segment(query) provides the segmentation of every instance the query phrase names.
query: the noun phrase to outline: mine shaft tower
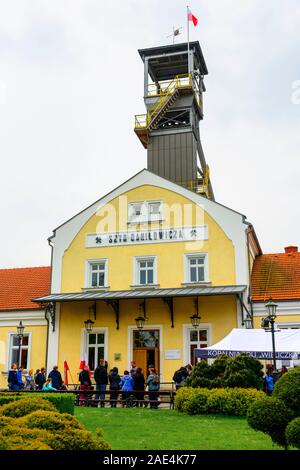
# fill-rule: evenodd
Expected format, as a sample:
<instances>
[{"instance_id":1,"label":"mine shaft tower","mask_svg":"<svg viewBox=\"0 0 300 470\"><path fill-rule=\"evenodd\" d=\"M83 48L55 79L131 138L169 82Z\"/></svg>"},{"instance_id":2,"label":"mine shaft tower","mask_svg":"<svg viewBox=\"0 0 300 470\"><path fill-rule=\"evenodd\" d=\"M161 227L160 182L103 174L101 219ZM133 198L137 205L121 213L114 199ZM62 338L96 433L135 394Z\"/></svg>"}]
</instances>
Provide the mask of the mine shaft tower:
<instances>
[{"instance_id":1,"label":"mine shaft tower","mask_svg":"<svg viewBox=\"0 0 300 470\"><path fill-rule=\"evenodd\" d=\"M138 50L144 64L144 100L147 114L136 115L134 129L142 144L147 150L147 168L158 175L175 182L197 193L214 200L214 196L208 170L201 144L199 123L203 118L203 93L205 89L203 79L208 72L199 42L197 41L189 43L189 58L188 56L188 43L170 45ZM149 76L153 82L149 84Z\"/></svg>"}]
</instances>

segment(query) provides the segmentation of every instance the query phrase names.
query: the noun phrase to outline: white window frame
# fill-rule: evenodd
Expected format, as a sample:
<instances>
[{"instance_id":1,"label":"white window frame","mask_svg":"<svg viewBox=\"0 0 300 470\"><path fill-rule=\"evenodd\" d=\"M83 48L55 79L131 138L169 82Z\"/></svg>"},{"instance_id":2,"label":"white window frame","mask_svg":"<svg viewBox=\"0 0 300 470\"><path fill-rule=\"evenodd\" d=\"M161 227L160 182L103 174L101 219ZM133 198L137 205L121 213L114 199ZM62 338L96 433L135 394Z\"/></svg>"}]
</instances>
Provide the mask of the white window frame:
<instances>
[{"instance_id":1,"label":"white window frame","mask_svg":"<svg viewBox=\"0 0 300 470\"><path fill-rule=\"evenodd\" d=\"M9 332L7 342L8 346L7 363L7 370L10 370L12 362L12 349L18 349L18 347L13 348L12 343L12 338L13 336L17 336L17 332ZM28 351L27 368L25 369L29 370L30 369L31 357L31 340L32 332L28 331L24 331L24 336L28 336L28 346L23 347L22 349L27 349Z\"/></svg>"},{"instance_id":2,"label":"white window frame","mask_svg":"<svg viewBox=\"0 0 300 470\"><path fill-rule=\"evenodd\" d=\"M96 334L103 333L104 335L104 360L108 361L108 327L96 327L98 328L93 328L91 332L89 333ZM88 339L89 334L84 328L82 329L81 330L81 357L84 357L88 358L88 346L89 348ZM98 366L99 364L99 359L98 361Z\"/></svg>"},{"instance_id":3,"label":"white window frame","mask_svg":"<svg viewBox=\"0 0 300 470\"><path fill-rule=\"evenodd\" d=\"M148 204L148 221L151 222L158 222L163 220L163 206L162 201L148 201L147 206ZM157 205L159 206L159 210L157 214L155 213L151 215L151 206L155 206L153 205Z\"/></svg>"},{"instance_id":4,"label":"white window frame","mask_svg":"<svg viewBox=\"0 0 300 470\"><path fill-rule=\"evenodd\" d=\"M99 289L104 289L108 287L108 260L107 258L103 258L101 259L92 259L86 260L85 279L85 288L94 290ZM91 276L92 272L91 270L91 266L95 264L101 264L99 263L104 263L105 267L104 272L104 286L92 287Z\"/></svg>"},{"instance_id":5,"label":"white window frame","mask_svg":"<svg viewBox=\"0 0 300 470\"><path fill-rule=\"evenodd\" d=\"M191 363L190 362L190 331L195 330L197 330L190 324L184 324L183 327L184 348L183 355L183 365ZM199 330L204 329L202 330L207 330L207 346L209 347L212 343L212 327L211 323L200 323L198 328L196 328ZM212 360L208 360L209 364Z\"/></svg>"},{"instance_id":6,"label":"white window frame","mask_svg":"<svg viewBox=\"0 0 300 470\"><path fill-rule=\"evenodd\" d=\"M205 284L210 282L209 280L208 259L208 253L198 252L194 252L196 253L188 253L184 254L184 284ZM190 259L194 259L192 258L203 258L204 260L204 280L202 281L191 281L190 270Z\"/></svg>"},{"instance_id":7,"label":"white window frame","mask_svg":"<svg viewBox=\"0 0 300 470\"><path fill-rule=\"evenodd\" d=\"M150 200L146 201L137 201L128 203L128 224L131 225L142 223L159 222L163 220L163 204L161 200ZM150 212L150 208L153 204L158 205L159 203L159 213L151 216ZM136 207L140 206L141 210L141 214L137 216L133 216L131 212L132 212L132 208Z\"/></svg>"},{"instance_id":8,"label":"white window frame","mask_svg":"<svg viewBox=\"0 0 300 470\"><path fill-rule=\"evenodd\" d=\"M140 256L134 257L133 262L133 285L136 286L156 286L158 285L157 264L157 256L155 255L147 255L145 256ZM139 277L140 271L139 266L141 261L153 261L153 283L149 284L140 284L140 275Z\"/></svg>"}]
</instances>

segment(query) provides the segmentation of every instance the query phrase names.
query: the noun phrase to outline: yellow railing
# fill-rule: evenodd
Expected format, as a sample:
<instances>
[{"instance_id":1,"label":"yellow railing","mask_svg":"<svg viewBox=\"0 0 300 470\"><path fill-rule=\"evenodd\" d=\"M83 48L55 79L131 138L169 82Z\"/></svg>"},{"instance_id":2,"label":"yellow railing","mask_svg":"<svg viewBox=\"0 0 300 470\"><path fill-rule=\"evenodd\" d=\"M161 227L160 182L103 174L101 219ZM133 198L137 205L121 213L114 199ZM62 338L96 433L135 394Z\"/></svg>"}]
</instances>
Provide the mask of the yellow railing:
<instances>
[{"instance_id":1,"label":"yellow railing","mask_svg":"<svg viewBox=\"0 0 300 470\"><path fill-rule=\"evenodd\" d=\"M152 83L148 85L148 92L147 97L165 95L166 91L171 83L174 83L175 80L178 87L192 86L192 74L179 74L181 75L176 75L174 79L170 81L163 81L155 83Z\"/></svg>"},{"instance_id":2,"label":"yellow railing","mask_svg":"<svg viewBox=\"0 0 300 470\"><path fill-rule=\"evenodd\" d=\"M176 75L173 80L149 85L151 86L155 85L157 92L157 88L160 87L159 89L160 93L155 95L147 95L150 96L157 96L157 100L153 104L148 110L147 114L139 115L135 115L135 128L138 129L147 128L152 120L159 112L164 106L167 101L171 96L177 90L181 88L192 87L193 83L192 73L187 75Z\"/></svg>"}]
</instances>

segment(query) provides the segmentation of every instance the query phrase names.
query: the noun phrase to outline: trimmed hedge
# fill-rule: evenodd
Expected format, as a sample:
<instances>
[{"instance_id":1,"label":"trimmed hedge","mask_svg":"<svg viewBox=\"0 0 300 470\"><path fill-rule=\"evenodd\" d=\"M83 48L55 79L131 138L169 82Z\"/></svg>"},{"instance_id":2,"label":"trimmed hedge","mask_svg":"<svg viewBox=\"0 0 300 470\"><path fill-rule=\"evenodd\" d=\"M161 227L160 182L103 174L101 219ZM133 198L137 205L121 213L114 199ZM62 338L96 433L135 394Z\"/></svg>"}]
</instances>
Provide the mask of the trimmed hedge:
<instances>
[{"instance_id":1,"label":"trimmed hedge","mask_svg":"<svg viewBox=\"0 0 300 470\"><path fill-rule=\"evenodd\" d=\"M245 416L250 405L256 400L263 397L264 393L255 389L231 388L222 389L218 388L215 389L183 387L177 391L175 399L175 406L178 411L190 414L220 414L234 416Z\"/></svg>"},{"instance_id":2,"label":"trimmed hedge","mask_svg":"<svg viewBox=\"0 0 300 470\"><path fill-rule=\"evenodd\" d=\"M57 410L61 413L68 413L74 416L74 398L73 394L53 393L55 392L49 393L44 392L30 393L13 393L5 392L0 395L0 406L9 403L13 401L18 400L29 397L31 397L31 399L40 398L47 400L53 404Z\"/></svg>"},{"instance_id":3,"label":"trimmed hedge","mask_svg":"<svg viewBox=\"0 0 300 470\"><path fill-rule=\"evenodd\" d=\"M272 396L279 399L283 401L286 405L293 413L293 417L300 417L300 369L299 367L289 371L280 378L275 384L274 390Z\"/></svg>"},{"instance_id":4,"label":"trimmed hedge","mask_svg":"<svg viewBox=\"0 0 300 470\"><path fill-rule=\"evenodd\" d=\"M254 429L269 434L273 441L274 442L282 446L286 446L287 444L285 433L285 430L291 418L292 414L283 401L272 397L264 396L264 397L253 402L249 408L247 415L248 424Z\"/></svg>"},{"instance_id":5,"label":"trimmed hedge","mask_svg":"<svg viewBox=\"0 0 300 470\"><path fill-rule=\"evenodd\" d=\"M84 430L84 428L77 419L73 416L65 413L63 414L50 411L39 410L31 413L18 420L18 422L21 426L25 426L30 429L38 428L39 429L43 429L51 431L57 431L69 429L80 429Z\"/></svg>"},{"instance_id":6,"label":"trimmed hedge","mask_svg":"<svg viewBox=\"0 0 300 470\"><path fill-rule=\"evenodd\" d=\"M300 417L293 419L288 425L286 429L286 439L288 444L297 448L300 449Z\"/></svg>"},{"instance_id":7,"label":"trimmed hedge","mask_svg":"<svg viewBox=\"0 0 300 470\"><path fill-rule=\"evenodd\" d=\"M90 432L85 430L79 421L73 415L58 413L53 405L46 400L39 398L25 398L22 400L16 400L8 404L4 405L0 408L0 415L8 410L11 417L0 416L0 450L109 450L111 447L103 438L101 430L96 430L96 437ZM28 401L35 401L34 408L39 401L40 410L26 413L29 409ZM41 410L45 404L56 411ZM21 417L17 417L12 417L12 415Z\"/></svg>"},{"instance_id":8,"label":"trimmed hedge","mask_svg":"<svg viewBox=\"0 0 300 470\"><path fill-rule=\"evenodd\" d=\"M48 401L40 398L31 398L27 397L29 398L24 398L20 400L13 401L5 405L0 408L0 415L13 418L17 418L22 417L31 413L34 411L41 410L52 411L56 411L55 406Z\"/></svg>"}]
</instances>

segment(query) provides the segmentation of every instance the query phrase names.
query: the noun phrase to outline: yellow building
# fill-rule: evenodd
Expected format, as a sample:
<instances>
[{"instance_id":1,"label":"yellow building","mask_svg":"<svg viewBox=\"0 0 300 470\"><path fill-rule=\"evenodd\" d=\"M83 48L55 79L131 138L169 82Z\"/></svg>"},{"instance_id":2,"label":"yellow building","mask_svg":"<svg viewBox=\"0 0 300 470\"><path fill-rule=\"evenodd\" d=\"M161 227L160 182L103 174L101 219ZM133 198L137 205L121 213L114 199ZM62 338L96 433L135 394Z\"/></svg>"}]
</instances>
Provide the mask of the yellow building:
<instances>
[{"instance_id":1,"label":"yellow building","mask_svg":"<svg viewBox=\"0 0 300 470\"><path fill-rule=\"evenodd\" d=\"M51 294L35 299L47 305L52 325L48 334L47 361L48 369L57 363L62 370L64 360L68 361L72 376L76 376L81 358L86 357L92 370L103 356L108 361L109 369L116 365L122 374L133 359L145 371L151 363L159 370L162 382L170 381L175 370L180 366L194 362L193 349L212 344L225 336L235 327L241 326L246 315L251 315L248 304L248 290L251 266L256 255L261 253L253 228L243 215L216 202L200 139L199 123L203 116L203 77L208 73L199 42L192 42L188 51L187 43L139 50L144 66L144 98L147 114L135 116L135 131L147 153L147 169L140 172L54 230L50 240L52 248L52 265Z\"/></svg>"}]
</instances>

